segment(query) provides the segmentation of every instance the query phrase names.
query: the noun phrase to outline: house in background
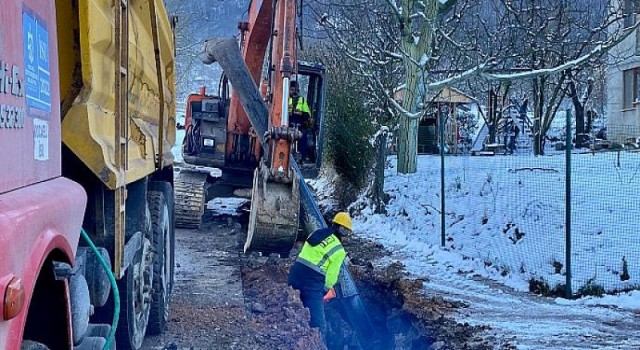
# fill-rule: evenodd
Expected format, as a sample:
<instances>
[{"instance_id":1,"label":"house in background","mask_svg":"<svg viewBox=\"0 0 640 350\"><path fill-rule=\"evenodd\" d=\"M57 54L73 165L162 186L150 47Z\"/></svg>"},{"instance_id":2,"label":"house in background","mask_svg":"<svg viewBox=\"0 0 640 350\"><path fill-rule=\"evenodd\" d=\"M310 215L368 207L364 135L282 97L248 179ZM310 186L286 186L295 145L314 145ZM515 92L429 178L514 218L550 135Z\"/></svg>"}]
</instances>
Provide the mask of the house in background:
<instances>
[{"instance_id":1,"label":"house in background","mask_svg":"<svg viewBox=\"0 0 640 350\"><path fill-rule=\"evenodd\" d=\"M436 93L431 95L427 99L427 104L425 113L420 119L418 130L418 140L417 145L419 154L435 154L439 153L440 142L439 121L438 115L445 113L450 116L446 121L444 131L445 153L455 154L459 153L459 143L460 135L459 130L460 126L456 117L458 109L469 110L469 106L478 102L475 99L459 90L452 87L446 87ZM394 99L400 103L404 96L404 86L395 91L394 95Z\"/></svg>"},{"instance_id":2,"label":"house in background","mask_svg":"<svg viewBox=\"0 0 640 350\"><path fill-rule=\"evenodd\" d=\"M628 139L640 137L640 35L637 30L611 50L608 60L607 73L607 138L611 141L623 143ZM620 26L627 28L633 27L640 18L637 13L640 8L640 0L610 0L611 9L618 9L619 13L629 14L613 26L611 30L618 30Z\"/></svg>"}]
</instances>

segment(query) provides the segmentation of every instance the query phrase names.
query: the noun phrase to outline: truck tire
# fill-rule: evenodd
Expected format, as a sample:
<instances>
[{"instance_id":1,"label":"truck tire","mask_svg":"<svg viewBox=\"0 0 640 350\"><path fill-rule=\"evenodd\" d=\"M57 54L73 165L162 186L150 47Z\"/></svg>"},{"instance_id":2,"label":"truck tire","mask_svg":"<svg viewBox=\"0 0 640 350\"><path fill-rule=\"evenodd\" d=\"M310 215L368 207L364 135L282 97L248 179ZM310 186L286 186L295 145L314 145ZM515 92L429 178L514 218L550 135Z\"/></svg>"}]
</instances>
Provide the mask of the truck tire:
<instances>
[{"instance_id":1,"label":"truck tire","mask_svg":"<svg viewBox=\"0 0 640 350\"><path fill-rule=\"evenodd\" d=\"M150 315L149 324L147 332L152 335L160 334L164 331L169 315L171 280L171 216L168 202L163 192L148 191L148 200L152 227L151 236L151 242L155 257L153 263L154 274L153 283L152 301Z\"/></svg>"},{"instance_id":2,"label":"truck tire","mask_svg":"<svg viewBox=\"0 0 640 350\"><path fill-rule=\"evenodd\" d=\"M29 340L26 340L22 342L20 350L49 350L49 348L45 345L41 343Z\"/></svg>"},{"instance_id":3,"label":"truck tire","mask_svg":"<svg viewBox=\"0 0 640 350\"><path fill-rule=\"evenodd\" d=\"M159 181L150 182L149 189L151 191L162 192L169 208L170 218L170 246L168 251L170 252L170 269L169 273L170 279L169 294L172 294L175 283L175 241L176 237L175 230L175 201L174 188L169 182Z\"/></svg>"},{"instance_id":4,"label":"truck tire","mask_svg":"<svg viewBox=\"0 0 640 350\"><path fill-rule=\"evenodd\" d=\"M131 349L136 350L141 348L148 326L150 316L153 273L153 254L151 246L151 241L145 237L142 243L142 248L135 256L131 264L127 269L123 278L118 282L118 286L120 293L120 315L118 327L116 333L116 342L119 350L126 349Z\"/></svg>"}]
</instances>

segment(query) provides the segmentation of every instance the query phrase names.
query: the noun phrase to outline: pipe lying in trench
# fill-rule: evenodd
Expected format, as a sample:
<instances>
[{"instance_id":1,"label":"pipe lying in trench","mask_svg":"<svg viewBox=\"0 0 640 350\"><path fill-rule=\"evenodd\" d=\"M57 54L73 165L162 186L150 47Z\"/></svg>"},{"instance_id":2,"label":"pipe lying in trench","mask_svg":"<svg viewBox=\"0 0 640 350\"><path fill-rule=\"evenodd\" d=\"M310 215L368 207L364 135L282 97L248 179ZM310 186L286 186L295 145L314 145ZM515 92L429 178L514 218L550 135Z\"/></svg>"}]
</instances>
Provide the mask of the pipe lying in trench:
<instances>
[{"instance_id":1,"label":"pipe lying in trench","mask_svg":"<svg viewBox=\"0 0 640 350\"><path fill-rule=\"evenodd\" d=\"M226 39L213 39L205 42L203 64L219 63L232 85L246 113L262 144L266 155L268 152L268 146L264 136L268 126L268 108L263 99L256 84L253 80L241 55L237 40L233 38ZM363 348L368 349L376 343L376 332L357 289L355 282L344 263L341 269L338 283L336 287L337 301L343 310L342 314L346 316L347 320L356 333ZM294 159L290 156L290 163L300 179L300 194L303 210L303 222L307 235L320 228L326 228L327 224L321 214L313 195L305 182L300 169Z\"/></svg>"}]
</instances>

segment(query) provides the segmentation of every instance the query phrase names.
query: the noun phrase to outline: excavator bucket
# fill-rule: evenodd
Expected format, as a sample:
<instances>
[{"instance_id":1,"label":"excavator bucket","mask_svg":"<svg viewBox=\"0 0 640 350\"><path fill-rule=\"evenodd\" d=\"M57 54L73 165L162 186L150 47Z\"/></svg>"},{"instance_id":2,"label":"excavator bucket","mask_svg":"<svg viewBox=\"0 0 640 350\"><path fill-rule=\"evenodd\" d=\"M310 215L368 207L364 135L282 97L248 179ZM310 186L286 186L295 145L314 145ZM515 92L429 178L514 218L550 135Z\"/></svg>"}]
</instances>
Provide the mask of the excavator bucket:
<instances>
[{"instance_id":1,"label":"excavator bucket","mask_svg":"<svg viewBox=\"0 0 640 350\"><path fill-rule=\"evenodd\" d=\"M298 231L300 206L299 179L295 178L293 183L279 183L268 180L268 171L256 169L254 173L254 179L248 233L243 251L258 251L264 254L277 253L283 256L288 256L295 243ZM263 165L261 169L268 170Z\"/></svg>"}]
</instances>

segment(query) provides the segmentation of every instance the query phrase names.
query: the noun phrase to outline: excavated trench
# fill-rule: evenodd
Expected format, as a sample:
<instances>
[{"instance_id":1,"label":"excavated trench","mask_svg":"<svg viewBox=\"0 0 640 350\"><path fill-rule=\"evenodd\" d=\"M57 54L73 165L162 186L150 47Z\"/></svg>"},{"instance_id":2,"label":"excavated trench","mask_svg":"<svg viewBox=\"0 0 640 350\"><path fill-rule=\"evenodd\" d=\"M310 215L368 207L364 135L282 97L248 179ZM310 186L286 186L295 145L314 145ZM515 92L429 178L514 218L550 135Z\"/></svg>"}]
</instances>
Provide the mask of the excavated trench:
<instances>
[{"instance_id":1,"label":"excavated trench","mask_svg":"<svg viewBox=\"0 0 640 350\"><path fill-rule=\"evenodd\" d=\"M494 345L489 341L480 337L480 333L486 329L479 327L474 327L467 324L459 324L448 316L453 310L464 305L449 302L440 297L426 295L424 291L424 281L407 278L402 265L398 263L376 269L369 261L387 254L382 247L374 243L359 239L355 242L346 243L346 247L351 257L350 270L356 281L357 286L375 330L375 334L369 334L365 340L372 345L365 346L342 315L344 311L335 303L326 308L330 324L330 334L329 349L395 349L399 350L430 349L493 349ZM378 339L377 343L371 344L374 338Z\"/></svg>"},{"instance_id":2,"label":"excavated trench","mask_svg":"<svg viewBox=\"0 0 640 350\"><path fill-rule=\"evenodd\" d=\"M398 263L383 267L374 267L371 262L390 254L380 245L366 240L356 238L344 244L350 258L349 267L374 329L374 334L358 335L347 321L347 308L341 307L341 302L337 300L330 303L326 307L329 337L327 346L329 350L361 350L466 349L494 349L493 345L477 336L484 329L457 323L448 317L451 311L464 305L451 303L440 297L431 297L424 294L423 281L407 278L402 265ZM272 326L284 343L290 337L295 338L297 332L307 329L308 311L302 307L298 294L286 285L288 270L299 250L295 249L289 258L265 257L255 254L240 254L245 307L248 311L263 319ZM248 211L246 207L240 215L205 215L204 222L210 225L233 225L246 234L248 223ZM306 335L310 343L300 347L307 349L323 349L318 337ZM242 247L244 239L242 233L238 238L237 246ZM287 343L290 348L298 348L291 343Z\"/></svg>"},{"instance_id":3,"label":"excavated trench","mask_svg":"<svg viewBox=\"0 0 640 350\"><path fill-rule=\"evenodd\" d=\"M422 328L416 318L402 309L402 301L400 297L389 293L379 286L367 281L358 281L358 286L376 334L368 334L369 339L363 339L370 343L363 346L361 340L346 320L344 313L349 311L338 306L338 302L333 303L326 308L330 334L327 346L330 350L339 349L428 349L438 340L426 330Z\"/></svg>"}]
</instances>

